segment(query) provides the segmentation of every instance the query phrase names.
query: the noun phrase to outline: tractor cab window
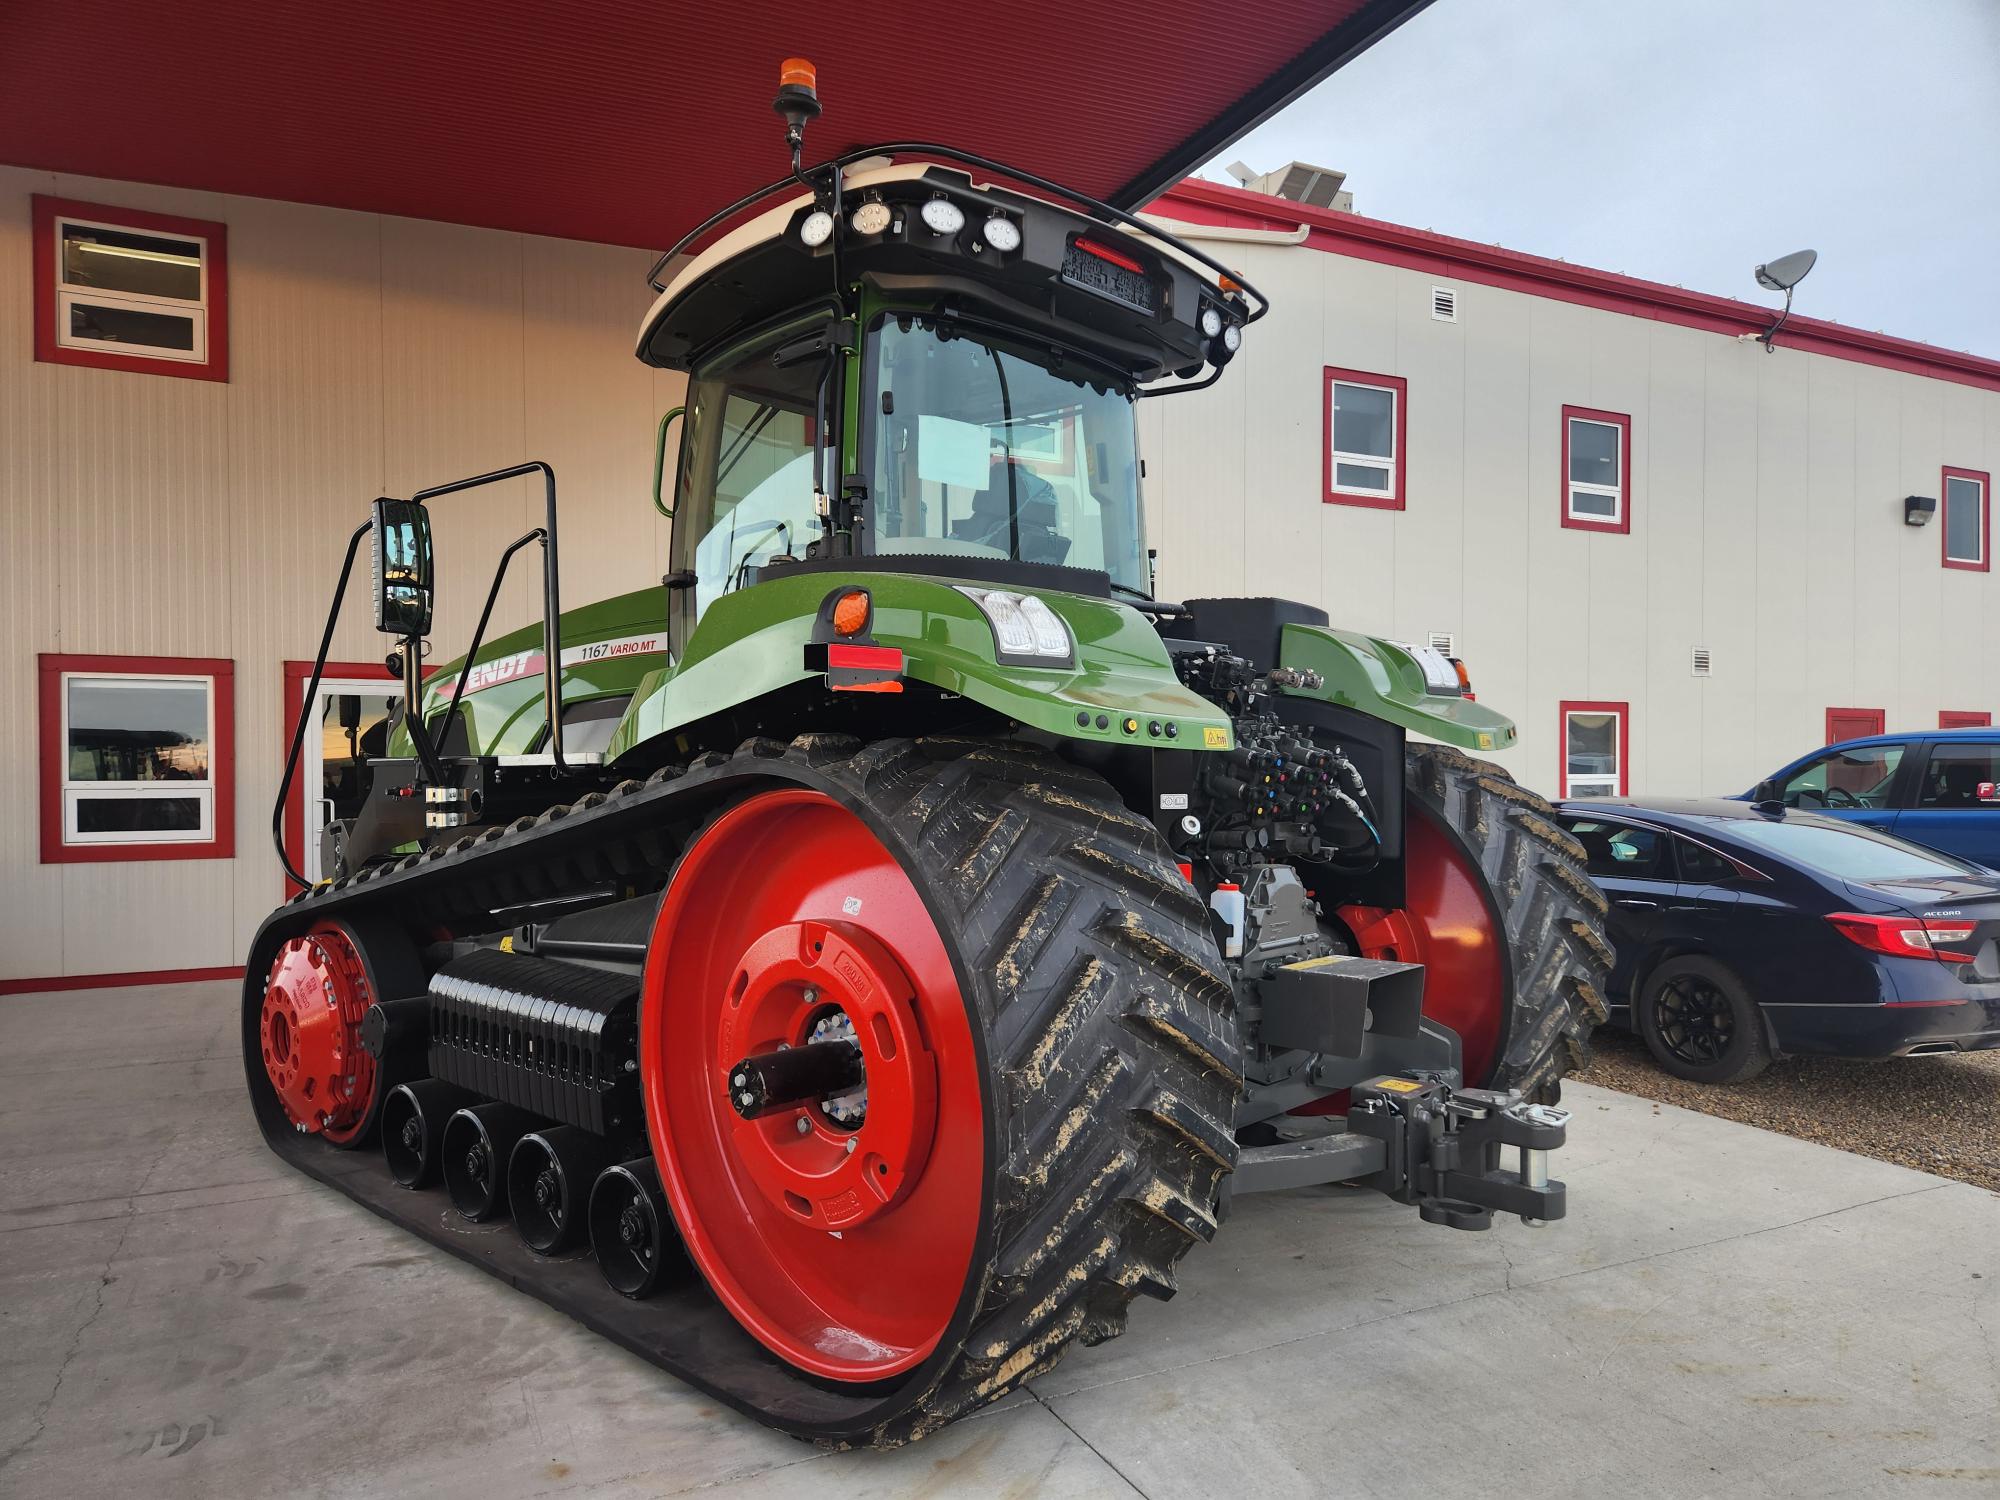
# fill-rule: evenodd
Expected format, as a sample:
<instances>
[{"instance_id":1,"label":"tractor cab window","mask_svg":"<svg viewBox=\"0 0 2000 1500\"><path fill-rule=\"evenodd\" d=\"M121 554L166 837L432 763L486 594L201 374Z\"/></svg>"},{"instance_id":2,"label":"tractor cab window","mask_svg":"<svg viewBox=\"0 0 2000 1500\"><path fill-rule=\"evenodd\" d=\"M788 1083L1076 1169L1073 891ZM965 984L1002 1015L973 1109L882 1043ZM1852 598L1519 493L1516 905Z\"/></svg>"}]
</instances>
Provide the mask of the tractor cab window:
<instances>
[{"instance_id":1,"label":"tractor cab window","mask_svg":"<svg viewBox=\"0 0 2000 1500\"><path fill-rule=\"evenodd\" d=\"M980 557L1098 569L1128 591L1148 590L1131 395L1111 373L1026 345L1002 345L939 329L932 320L907 316L885 320L869 335L874 385L871 549L879 554Z\"/></svg>"},{"instance_id":2,"label":"tractor cab window","mask_svg":"<svg viewBox=\"0 0 2000 1500\"><path fill-rule=\"evenodd\" d=\"M722 596L750 584L758 568L780 557L801 558L820 533L813 502L814 411L822 365L817 359L780 367L765 345L721 369L703 373L692 383L674 540L675 566L695 572L694 606L697 617Z\"/></svg>"}]
</instances>

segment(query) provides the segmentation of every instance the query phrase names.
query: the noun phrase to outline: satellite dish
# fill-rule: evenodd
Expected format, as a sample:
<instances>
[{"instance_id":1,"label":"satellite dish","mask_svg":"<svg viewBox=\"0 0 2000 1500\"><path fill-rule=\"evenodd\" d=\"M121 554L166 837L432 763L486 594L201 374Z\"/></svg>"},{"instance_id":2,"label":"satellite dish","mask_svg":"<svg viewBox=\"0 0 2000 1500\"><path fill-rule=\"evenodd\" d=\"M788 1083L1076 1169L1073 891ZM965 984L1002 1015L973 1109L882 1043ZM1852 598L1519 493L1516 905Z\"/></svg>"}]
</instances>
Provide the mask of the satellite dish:
<instances>
[{"instance_id":1,"label":"satellite dish","mask_svg":"<svg viewBox=\"0 0 2000 1500\"><path fill-rule=\"evenodd\" d=\"M1789 292L1814 268L1818 252L1809 248L1781 257L1769 263L1757 266L1754 273L1758 283L1767 290Z\"/></svg>"}]
</instances>

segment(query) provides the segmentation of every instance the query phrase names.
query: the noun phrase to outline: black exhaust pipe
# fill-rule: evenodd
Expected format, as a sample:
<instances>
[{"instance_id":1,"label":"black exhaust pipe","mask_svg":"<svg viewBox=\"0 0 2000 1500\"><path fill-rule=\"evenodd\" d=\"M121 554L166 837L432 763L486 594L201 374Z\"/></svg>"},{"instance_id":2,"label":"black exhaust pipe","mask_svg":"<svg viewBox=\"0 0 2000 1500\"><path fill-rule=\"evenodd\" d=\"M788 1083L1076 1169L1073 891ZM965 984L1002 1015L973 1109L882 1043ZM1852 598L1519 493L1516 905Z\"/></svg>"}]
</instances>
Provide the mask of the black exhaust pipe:
<instances>
[{"instance_id":1,"label":"black exhaust pipe","mask_svg":"<svg viewBox=\"0 0 2000 1500\"><path fill-rule=\"evenodd\" d=\"M383 1150L392 1178L403 1187L415 1189L428 1188L438 1182L442 1163L442 1139L447 1119L458 1109L477 1102L477 1096L459 1086L436 1079L424 1079L395 1086L383 1101L381 1119Z\"/></svg>"},{"instance_id":2,"label":"black exhaust pipe","mask_svg":"<svg viewBox=\"0 0 2000 1500\"><path fill-rule=\"evenodd\" d=\"M506 1216L508 1209L506 1162L520 1138L543 1124L537 1117L507 1104L487 1103L459 1108L446 1122L442 1137L442 1159L444 1184L455 1208L468 1220L477 1223Z\"/></svg>"},{"instance_id":3,"label":"black exhaust pipe","mask_svg":"<svg viewBox=\"0 0 2000 1500\"><path fill-rule=\"evenodd\" d=\"M602 1138L575 1126L561 1126L522 1135L508 1158L506 1194L518 1233L531 1250L544 1254L554 1254L581 1242L586 1232L590 1191L598 1174L610 1163L610 1151Z\"/></svg>"},{"instance_id":4,"label":"black exhaust pipe","mask_svg":"<svg viewBox=\"0 0 2000 1500\"><path fill-rule=\"evenodd\" d=\"M588 1216L591 1241L600 1268L611 1287L628 1298L644 1299L665 1285L690 1279L695 1273L674 1226L654 1162L647 1157L606 1168L597 1178L591 1193Z\"/></svg>"}]
</instances>

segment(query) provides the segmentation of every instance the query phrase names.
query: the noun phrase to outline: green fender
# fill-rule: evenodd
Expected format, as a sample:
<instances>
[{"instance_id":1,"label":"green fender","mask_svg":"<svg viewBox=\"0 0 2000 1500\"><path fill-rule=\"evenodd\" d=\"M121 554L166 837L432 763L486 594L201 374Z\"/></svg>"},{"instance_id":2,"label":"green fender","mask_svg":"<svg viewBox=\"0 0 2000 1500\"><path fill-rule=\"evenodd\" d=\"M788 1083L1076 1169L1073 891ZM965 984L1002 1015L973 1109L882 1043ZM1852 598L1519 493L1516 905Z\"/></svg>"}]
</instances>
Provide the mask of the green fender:
<instances>
[{"instance_id":1,"label":"green fender","mask_svg":"<svg viewBox=\"0 0 2000 1500\"><path fill-rule=\"evenodd\" d=\"M1139 613L1114 601L1032 589L1068 626L1078 648L1074 667L998 665L993 632L974 601L949 582L918 574L816 571L774 574L753 587L723 596L706 609L680 662L647 674L608 748L612 762L645 743L818 674L804 666L805 651L823 599L844 587L864 588L872 596L872 640L905 653L904 678L962 696L1034 730L1070 739L1218 750L1234 748L1230 720L1219 708L1181 685L1155 628Z\"/></svg>"},{"instance_id":2,"label":"green fender","mask_svg":"<svg viewBox=\"0 0 2000 1500\"><path fill-rule=\"evenodd\" d=\"M1438 741L1468 750L1491 752L1513 747L1519 735L1513 721L1470 698L1428 692L1423 668L1407 650L1386 640L1322 626L1287 624L1283 630L1280 649L1282 666L1318 673L1323 685L1315 689L1286 689L1291 694L1351 708Z\"/></svg>"}]
</instances>

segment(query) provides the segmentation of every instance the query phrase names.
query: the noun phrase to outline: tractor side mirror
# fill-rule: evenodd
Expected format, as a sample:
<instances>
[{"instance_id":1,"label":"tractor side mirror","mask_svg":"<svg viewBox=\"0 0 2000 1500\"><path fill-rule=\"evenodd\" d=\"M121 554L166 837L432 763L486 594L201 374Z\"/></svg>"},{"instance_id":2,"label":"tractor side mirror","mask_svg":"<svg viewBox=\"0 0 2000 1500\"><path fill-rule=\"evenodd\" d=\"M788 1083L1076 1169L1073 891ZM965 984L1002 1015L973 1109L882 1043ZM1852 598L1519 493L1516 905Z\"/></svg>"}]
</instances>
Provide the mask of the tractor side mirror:
<instances>
[{"instance_id":1,"label":"tractor side mirror","mask_svg":"<svg viewBox=\"0 0 2000 1500\"><path fill-rule=\"evenodd\" d=\"M426 637L431 627L434 590L434 563L429 519L426 508L419 502L380 498L372 502L372 555L376 627L382 632L403 637Z\"/></svg>"}]
</instances>

